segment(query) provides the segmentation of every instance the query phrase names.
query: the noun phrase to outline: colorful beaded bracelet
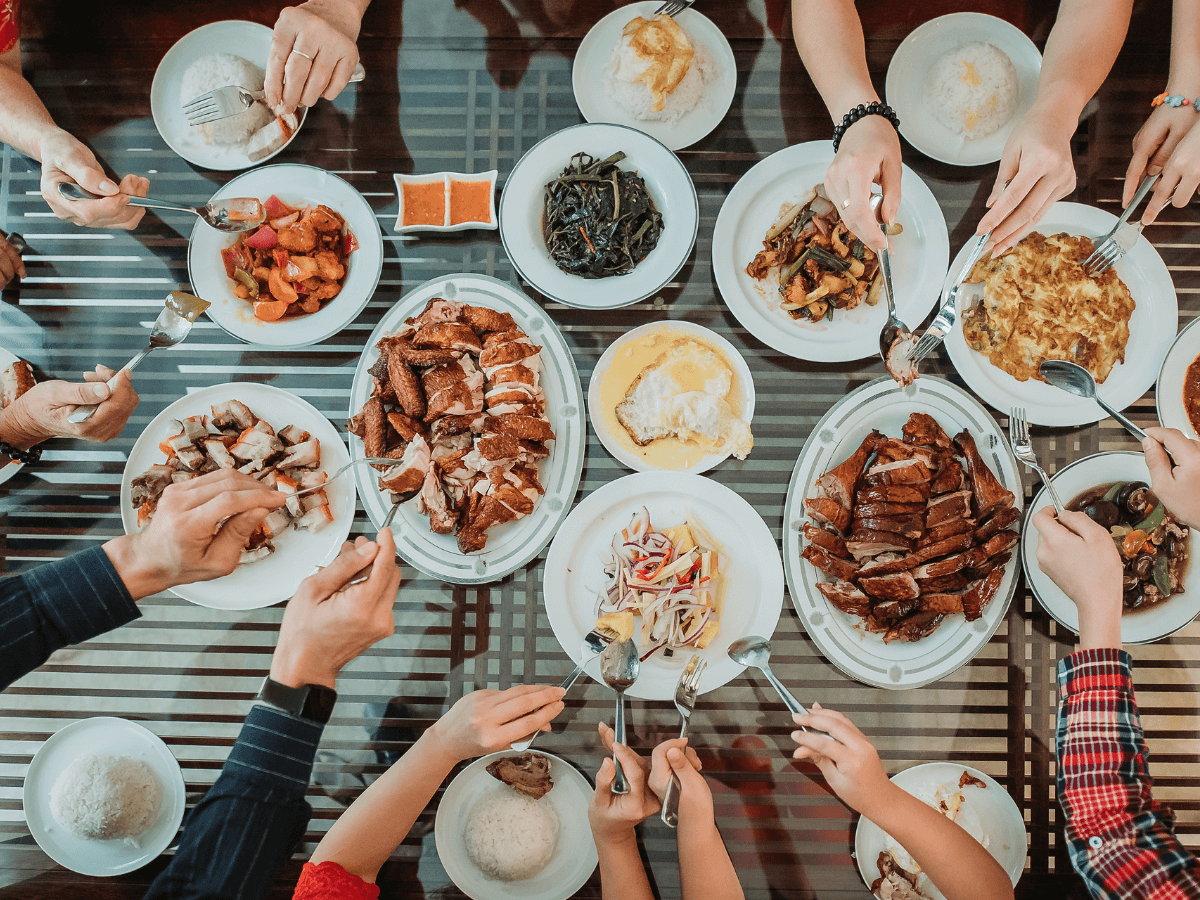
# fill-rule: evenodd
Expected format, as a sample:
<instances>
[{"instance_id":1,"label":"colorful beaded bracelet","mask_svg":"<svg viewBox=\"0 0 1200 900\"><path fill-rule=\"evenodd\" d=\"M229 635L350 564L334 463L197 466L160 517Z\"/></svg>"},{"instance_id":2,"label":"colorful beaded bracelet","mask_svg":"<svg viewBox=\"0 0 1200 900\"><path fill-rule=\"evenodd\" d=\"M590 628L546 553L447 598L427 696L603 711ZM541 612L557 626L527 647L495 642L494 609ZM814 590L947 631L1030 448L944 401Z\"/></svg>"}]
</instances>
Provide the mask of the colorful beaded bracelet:
<instances>
[{"instance_id":1,"label":"colorful beaded bracelet","mask_svg":"<svg viewBox=\"0 0 1200 900\"><path fill-rule=\"evenodd\" d=\"M1157 107L1162 105L1166 105L1175 108L1192 105L1200 109L1200 98L1194 101L1181 95L1169 95L1164 92L1154 98L1151 102L1151 107Z\"/></svg>"}]
</instances>

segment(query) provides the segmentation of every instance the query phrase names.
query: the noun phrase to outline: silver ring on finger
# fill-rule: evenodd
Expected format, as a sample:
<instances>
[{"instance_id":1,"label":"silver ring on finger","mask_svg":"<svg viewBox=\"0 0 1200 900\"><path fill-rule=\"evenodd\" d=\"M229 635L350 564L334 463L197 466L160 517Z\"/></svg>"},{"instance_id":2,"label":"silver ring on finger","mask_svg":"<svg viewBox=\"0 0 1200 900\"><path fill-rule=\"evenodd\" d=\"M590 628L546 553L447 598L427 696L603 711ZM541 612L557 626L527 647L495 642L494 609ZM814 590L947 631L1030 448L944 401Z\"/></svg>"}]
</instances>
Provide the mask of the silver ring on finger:
<instances>
[{"instance_id":1,"label":"silver ring on finger","mask_svg":"<svg viewBox=\"0 0 1200 900\"><path fill-rule=\"evenodd\" d=\"M293 48L290 53L299 55L312 62L314 58L303 52L295 48Z\"/></svg>"},{"instance_id":2,"label":"silver ring on finger","mask_svg":"<svg viewBox=\"0 0 1200 900\"><path fill-rule=\"evenodd\" d=\"M851 203L851 199L847 198L842 201L842 209L848 209Z\"/></svg>"}]
</instances>

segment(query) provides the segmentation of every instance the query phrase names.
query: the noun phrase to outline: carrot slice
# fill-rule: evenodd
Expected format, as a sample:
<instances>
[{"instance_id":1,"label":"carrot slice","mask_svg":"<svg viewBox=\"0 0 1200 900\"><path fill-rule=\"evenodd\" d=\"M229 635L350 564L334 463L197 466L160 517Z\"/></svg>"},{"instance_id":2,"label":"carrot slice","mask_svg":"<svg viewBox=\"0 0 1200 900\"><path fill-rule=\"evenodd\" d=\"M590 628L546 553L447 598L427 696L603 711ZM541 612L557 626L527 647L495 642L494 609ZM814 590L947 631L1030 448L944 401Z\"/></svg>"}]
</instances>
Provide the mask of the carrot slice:
<instances>
[{"instance_id":1,"label":"carrot slice","mask_svg":"<svg viewBox=\"0 0 1200 900\"><path fill-rule=\"evenodd\" d=\"M284 280L282 270L274 267L270 272L268 283L269 290L272 296L277 300L283 301L286 303L292 303L296 301L298 296L294 288Z\"/></svg>"},{"instance_id":2,"label":"carrot slice","mask_svg":"<svg viewBox=\"0 0 1200 900\"><path fill-rule=\"evenodd\" d=\"M283 317L287 310L289 305L286 301L279 300L261 301L255 303L254 308L255 317L267 321L274 321Z\"/></svg>"}]
</instances>

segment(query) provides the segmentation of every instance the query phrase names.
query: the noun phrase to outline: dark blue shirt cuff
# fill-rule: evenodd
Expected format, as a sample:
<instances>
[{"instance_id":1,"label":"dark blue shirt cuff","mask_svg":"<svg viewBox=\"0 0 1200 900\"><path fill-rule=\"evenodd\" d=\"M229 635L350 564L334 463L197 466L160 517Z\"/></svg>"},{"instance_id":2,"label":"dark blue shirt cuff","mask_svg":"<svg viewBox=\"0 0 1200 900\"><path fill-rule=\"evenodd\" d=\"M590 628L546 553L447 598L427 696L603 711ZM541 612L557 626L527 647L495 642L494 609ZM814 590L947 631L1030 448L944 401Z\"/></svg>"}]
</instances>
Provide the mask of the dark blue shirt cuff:
<instances>
[{"instance_id":1,"label":"dark blue shirt cuff","mask_svg":"<svg viewBox=\"0 0 1200 900\"><path fill-rule=\"evenodd\" d=\"M324 726L267 705L258 704L252 708L224 767L224 772L233 777L287 790L293 790L300 798L305 794Z\"/></svg>"}]
</instances>

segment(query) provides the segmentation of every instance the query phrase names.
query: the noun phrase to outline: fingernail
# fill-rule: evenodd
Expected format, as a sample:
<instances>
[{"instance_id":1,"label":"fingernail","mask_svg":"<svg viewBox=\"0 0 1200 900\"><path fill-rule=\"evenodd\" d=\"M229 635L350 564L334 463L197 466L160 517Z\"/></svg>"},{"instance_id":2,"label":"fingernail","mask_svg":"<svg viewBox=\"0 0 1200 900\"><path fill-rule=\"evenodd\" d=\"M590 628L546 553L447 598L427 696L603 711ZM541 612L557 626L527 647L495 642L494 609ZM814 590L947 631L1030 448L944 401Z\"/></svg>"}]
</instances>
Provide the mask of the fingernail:
<instances>
[{"instance_id":1,"label":"fingernail","mask_svg":"<svg viewBox=\"0 0 1200 900\"><path fill-rule=\"evenodd\" d=\"M93 385L92 393L97 400L102 401L108 398L110 394L110 390L106 383L98 383Z\"/></svg>"},{"instance_id":2,"label":"fingernail","mask_svg":"<svg viewBox=\"0 0 1200 900\"><path fill-rule=\"evenodd\" d=\"M104 179L99 186L101 191L111 193L116 193L118 190L118 186L108 179Z\"/></svg>"}]
</instances>

